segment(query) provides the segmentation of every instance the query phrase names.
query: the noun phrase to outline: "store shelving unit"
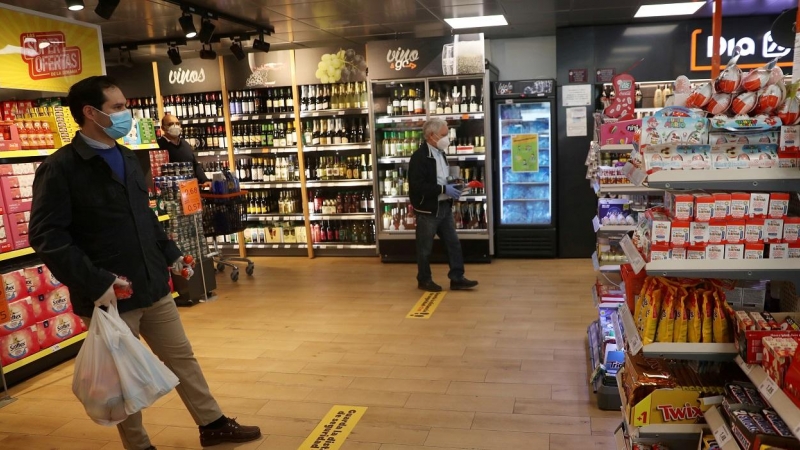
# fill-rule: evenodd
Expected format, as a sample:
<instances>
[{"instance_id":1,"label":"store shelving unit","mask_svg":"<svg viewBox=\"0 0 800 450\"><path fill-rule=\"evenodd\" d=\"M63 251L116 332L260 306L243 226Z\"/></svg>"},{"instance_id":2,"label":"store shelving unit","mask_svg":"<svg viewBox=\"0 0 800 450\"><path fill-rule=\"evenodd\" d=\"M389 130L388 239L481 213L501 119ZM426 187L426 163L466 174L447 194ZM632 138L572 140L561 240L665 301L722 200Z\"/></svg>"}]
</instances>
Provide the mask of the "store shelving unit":
<instances>
[{"instance_id":1,"label":"store shelving unit","mask_svg":"<svg viewBox=\"0 0 800 450\"><path fill-rule=\"evenodd\" d=\"M649 274L661 276L674 277L709 278L747 280L777 280L794 282L796 286L800 286L800 260L792 259L753 259L749 260L670 260L654 261L647 263L646 269Z\"/></svg>"},{"instance_id":2,"label":"store shelving unit","mask_svg":"<svg viewBox=\"0 0 800 450\"><path fill-rule=\"evenodd\" d=\"M734 191L779 191L800 192L800 172L794 168L779 168L777 169L740 169L692 171L688 170L664 171L656 171L648 176L647 181L650 188L669 190L696 190L700 189Z\"/></svg>"},{"instance_id":3,"label":"store shelving unit","mask_svg":"<svg viewBox=\"0 0 800 450\"><path fill-rule=\"evenodd\" d=\"M719 409L716 406L711 408L704 413L704 416L721 450L741 450L741 448L738 444L733 435L730 428L725 421Z\"/></svg>"},{"instance_id":4,"label":"store shelving unit","mask_svg":"<svg viewBox=\"0 0 800 450\"><path fill-rule=\"evenodd\" d=\"M772 407L784 421L792 431L794 435L800 439L800 410L766 373L761 366L748 364L738 355L735 361Z\"/></svg>"}]
</instances>

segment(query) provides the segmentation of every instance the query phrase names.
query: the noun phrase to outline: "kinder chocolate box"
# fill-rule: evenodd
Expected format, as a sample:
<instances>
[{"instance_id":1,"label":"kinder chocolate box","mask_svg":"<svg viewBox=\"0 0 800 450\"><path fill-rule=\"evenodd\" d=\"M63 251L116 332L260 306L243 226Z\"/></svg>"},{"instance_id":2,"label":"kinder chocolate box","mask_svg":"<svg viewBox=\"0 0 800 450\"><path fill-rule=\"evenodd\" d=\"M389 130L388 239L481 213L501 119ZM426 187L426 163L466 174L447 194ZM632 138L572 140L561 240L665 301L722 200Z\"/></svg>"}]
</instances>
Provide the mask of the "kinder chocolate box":
<instances>
[{"instance_id":1,"label":"kinder chocolate box","mask_svg":"<svg viewBox=\"0 0 800 450\"><path fill-rule=\"evenodd\" d=\"M796 242L799 240L800 230L800 217L787 217L784 219L783 236L783 241L790 243Z\"/></svg>"},{"instance_id":2,"label":"kinder chocolate box","mask_svg":"<svg viewBox=\"0 0 800 450\"><path fill-rule=\"evenodd\" d=\"M709 222L714 217L715 201L714 197L708 194L704 194L694 194L695 203L694 208L694 220L700 222Z\"/></svg>"},{"instance_id":3,"label":"kinder chocolate box","mask_svg":"<svg viewBox=\"0 0 800 450\"><path fill-rule=\"evenodd\" d=\"M10 302L28 296L27 291L27 285L24 274L22 270L10 272L2 275L4 286L6 300Z\"/></svg>"},{"instance_id":4,"label":"kinder chocolate box","mask_svg":"<svg viewBox=\"0 0 800 450\"><path fill-rule=\"evenodd\" d=\"M670 243L675 246L682 246L687 245L690 241L690 222L686 221L676 221L678 220L672 222L671 229L671 236Z\"/></svg>"},{"instance_id":5,"label":"kinder chocolate box","mask_svg":"<svg viewBox=\"0 0 800 450\"><path fill-rule=\"evenodd\" d=\"M710 133L709 138L709 144L713 146L721 146L725 144L739 144L743 145L750 144L778 144L780 132L774 131L767 131L745 134L715 131Z\"/></svg>"},{"instance_id":6,"label":"kinder chocolate box","mask_svg":"<svg viewBox=\"0 0 800 450\"><path fill-rule=\"evenodd\" d=\"M725 249L725 244L708 244L706 247L706 255L705 259L712 260L720 260L724 259Z\"/></svg>"},{"instance_id":7,"label":"kinder chocolate box","mask_svg":"<svg viewBox=\"0 0 800 450\"><path fill-rule=\"evenodd\" d=\"M779 159L776 144L743 145L733 144L716 147L711 156L714 169L720 169L777 168Z\"/></svg>"},{"instance_id":8,"label":"kinder chocolate box","mask_svg":"<svg viewBox=\"0 0 800 450\"><path fill-rule=\"evenodd\" d=\"M750 193L750 201L748 209L748 213L750 217L762 218L767 216L769 210L770 198L770 194L766 193Z\"/></svg>"},{"instance_id":9,"label":"kinder chocolate box","mask_svg":"<svg viewBox=\"0 0 800 450\"><path fill-rule=\"evenodd\" d=\"M656 243L669 243L671 239L671 229L672 223L668 216L657 210L649 210L644 214L650 224L651 236L651 242Z\"/></svg>"},{"instance_id":10,"label":"kinder chocolate box","mask_svg":"<svg viewBox=\"0 0 800 450\"><path fill-rule=\"evenodd\" d=\"M731 198L730 217L734 219L741 219L745 218L748 214L749 209L751 200L751 195L748 193L732 193Z\"/></svg>"},{"instance_id":11,"label":"kinder chocolate box","mask_svg":"<svg viewBox=\"0 0 800 450\"><path fill-rule=\"evenodd\" d=\"M39 351L39 348L36 325L17 331L6 336L0 337L0 360L4 366L6 366L18 361Z\"/></svg>"},{"instance_id":12,"label":"kinder chocolate box","mask_svg":"<svg viewBox=\"0 0 800 450\"><path fill-rule=\"evenodd\" d=\"M658 111L652 116L643 120L641 144L645 146L663 144L708 144L709 120L702 115L685 108L669 107Z\"/></svg>"},{"instance_id":13,"label":"kinder chocolate box","mask_svg":"<svg viewBox=\"0 0 800 450\"><path fill-rule=\"evenodd\" d=\"M725 244L725 260L740 260L744 258L744 250L745 244Z\"/></svg>"},{"instance_id":14,"label":"kinder chocolate box","mask_svg":"<svg viewBox=\"0 0 800 450\"><path fill-rule=\"evenodd\" d=\"M690 242L692 245L705 244L709 242L709 222L691 222L690 227Z\"/></svg>"},{"instance_id":15,"label":"kinder chocolate box","mask_svg":"<svg viewBox=\"0 0 800 450\"><path fill-rule=\"evenodd\" d=\"M768 248L769 254L769 259L787 259L789 254L789 243L771 243Z\"/></svg>"},{"instance_id":16,"label":"kinder chocolate box","mask_svg":"<svg viewBox=\"0 0 800 450\"><path fill-rule=\"evenodd\" d=\"M709 222L708 231L708 242L710 243L719 244L724 243L727 224L726 220L713 220Z\"/></svg>"},{"instance_id":17,"label":"kinder chocolate box","mask_svg":"<svg viewBox=\"0 0 800 450\"><path fill-rule=\"evenodd\" d=\"M26 297L8 303L10 320L0 325L0 336L7 335L28 327L35 323L35 316L30 298Z\"/></svg>"},{"instance_id":18,"label":"kinder chocolate box","mask_svg":"<svg viewBox=\"0 0 800 450\"><path fill-rule=\"evenodd\" d=\"M745 235L746 222L743 220L731 220L727 222L725 236L727 243L733 244L737 244L744 241Z\"/></svg>"},{"instance_id":19,"label":"kinder chocolate box","mask_svg":"<svg viewBox=\"0 0 800 450\"><path fill-rule=\"evenodd\" d=\"M41 321L55 316L61 314L72 311L72 307L68 288L61 286L51 291L37 296L32 299L33 309L37 321Z\"/></svg>"},{"instance_id":20,"label":"kinder chocolate box","mask_svg":"<svg viewBox=\"0 0 800 450\"><path fill-rule=\"evenodd\" d=\"M800 152L800 125L785 125L781 127L780 133L779 150L782 153L787 153Z\"/></svg>"},{"instance_id":21,"label":"kinder chocolate box","mask_svg":"<svg viewBox=\"0 0 800 450\"><path fill-rule=\"evenodd\" d=\"M712 219L726 220L730 217L731 211L732 195L729 193L713 193L714 203L714 209Z\"/></svg>"},{"instance_id":22,"label":"kinder chocolate box","mask_svg":"<svg viewBox=\"0 0 800 450\"><path fill-rule=\"evenodd\" d=\"M750 243L746 243L744 251L744 259L763 259L765 246L762 244Z\"/></svg>"},{"instance_id":23,"label":"kinder chocolate box","mask_svg":"<svg viewBox=\"0 0 800 450\"><path fill-rule=\"evenodd\" d=\"M642 123L641 119L630 120L600 125L600 145L613 145L638 143L640 138Z\"/></svg>"},{"instance_id":24,"label":"kinder chocolate box","mask_svg":"<svg viewBox=\"0 0 800 450\"><path fill-rule=\"evenodd\" d=\"M691 245L687 248L686 259L693 260L699 260L706 259L706 245Z\"/></svg>"},{"instance_id":25,"label":"kinder chocolate box","mask_svg":"<svg viewBox=\"0 0 800 450\"><path fill-rule=\"evenodd\" d=\"M706 170L712 168L712 159L710 147L706 145L689 146L659 145L654 146L649 146L644 149L643 156L645 164L645 169L649 171L668 170Z\"/></svg>"},{"instance_id":26,"label":"kinder chocolate box","mask_svg":"<svg viewBox=\"0 0 800 450\"><path fill-rule=\"evenodd\" d=\"M784 219L777 219L769 218L764 220L764 240L767 242L781 242L783 238Z\"/></svg>"},{"instance_id":27,"label":"kinder chocolate box","mask_svg":"<svg viewBox=\"0 0 800 450\"><path fill-rule=\"evenodd\" d=\"M750 243L763 243L764 230L764 226L765 220L760 218L753 218L746 221L745 232L745 242Z\"/></svg>"},{"instance_id":28,"label":"kinder chocolate box","mask_svg":"<svg viewBox=\"0 0 800 450\"><path fill-rule=\"evenodd\" d=\"M83 326L79 318L75 315L71 313L65 313L37 323L37 338L41 349L50 347L83 332Z\"/></svg>"},{"instance_id":29,"label":"kinder chocolate box","mask_svg":"<svg viewBox=\"0 0 800 450\"><path fill-rule=\"evenodd\" d=\"M650 261L666 260L670 259L670 246L667 244L660 243L658 244L653 244L650 249ZM798 248L800 248L800 244L798 244Z\"/></svg>"},{"instance_id":30,"label":"kinder chocolate box","mask_svg":"<svg viewBox=\"0 0 800 450\"><path fill-rule=\"evenodd\" d=\"M769 200L768 217L773 218L777 218L779 219L784 217L788 214L788 210L790 197L790 193L771 193Z\"/></svg>"},{"instance_id":31,"label":"kinder chocolate box","mask_svg":"<svg viewBox=\"0 0 800 450\"><path fill-rule=\"evenodd\" d=\"M694 216L694 195L690 194L678 194L670 192L667 192L665 196L665 206L670 212L672 218L681 221L690 221Z\"/></svg>"},{"instance_id":32,"label":"kinder chocolate box","mask_svg":"<svg viewBox=\"0 0 800 450\"><path fill-rule=\"evenodd\" d=\"M779 157L778 164L780 168L798 168L798 158L800 158L800 152L787 152L785 153L779 153Z\"/></svg>"},{"instance_id":33,"label":"kinder chocolate box","mask_svg":"<svg viewBox=\"0 0 800 450\"><path fill-rule=\"evenodd\" d=\"M787 255L789 259L800 259L800 242L795 242L793 243L788 243L788 251Z\"/></svg>"},{"instance_id":34,"label":"kinder chocolate box","mask_svg":"<svg viewBox=\"0 0 800 450\"><path fill-rule=\"evenodd\" d=\"M683 246L671 246L670 259L675 260L683 260L687 259L687 248Z\"/></svg>"}]
</instances>

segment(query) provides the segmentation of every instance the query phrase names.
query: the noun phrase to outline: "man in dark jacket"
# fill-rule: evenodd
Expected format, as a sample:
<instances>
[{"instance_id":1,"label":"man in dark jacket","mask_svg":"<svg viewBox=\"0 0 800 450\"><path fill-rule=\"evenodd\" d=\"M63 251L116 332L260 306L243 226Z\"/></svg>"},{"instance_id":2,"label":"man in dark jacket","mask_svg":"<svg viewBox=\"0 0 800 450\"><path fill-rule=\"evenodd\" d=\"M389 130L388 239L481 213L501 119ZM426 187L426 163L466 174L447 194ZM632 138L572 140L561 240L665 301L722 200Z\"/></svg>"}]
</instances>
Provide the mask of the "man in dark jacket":
<instances>
[{"instance_id":1,"label":"man in dark jacket","mask_svg":"<svg viewBox=\"0 0 800 450\"><path fill-rule=\"evenodd\" d=\"M461 245L458 238L452 212L453 200L460 198L462 192L457 186L448 183L449 170L447 160L443 150L449 147L447 122L434 118L427 121L422 128L425 141L411 157L409 168L409 178L410 200L417 216L416 235L416 246L418 270L417 278L419 289L437 293L443 289L433 281L429 260L433 245L434 237L438 234L444 245L448 255L450 269L448 275L451 290L470 289L478 285L477 281L469 280L464 277L465 270Z\"/></svg>"},{"instance_id":2,"label":"man in dark jacket","mask_svg":"<svg viewBox=\"0 0 800 450\"><path fill-rule=\"evenodd\" d=\"M119 301L118 308L122 318L137 337L141 335L153 351L180 380L177 391L199 427L201 444L207 446L227 442L244 442L257 439L261 436L259 428L242 426L222 414L208 387L185 333L168 285L168 267L180 263L182 253L167 236L149 206L147 186L136 156L115 141L131 131L131 118L124 95L109 77L97 76L80 81L71 87L68 98L71 113L81 128L72 141L45 160L36 173L33 189L33 202L29 231L30 242L37 254L59 280L69 288L74 311L89 323L95 307L117 304L113 285L128 285L119 276L130 280L133 293L131 298ZM128 450L154 450L144 428L140 412L130 416L117 426L123 445Z\"/></svg>"},{"instance_id":3,"label":"man in dark jacket","mask_svg":"<svg viewBox=\"0 0 800 450\"><path fill-rule=\"evenodd\" d=\"M204 171L202 166L197 160L193 152L193 147L185 139L181 138L182 132L181 122L177 117L167 112L162 119L162 128L164 135L157 140L160 148L169 152L169 162L185 162L192 163L195 176L201 186L210 187L211 183Z\"/></svg>"}]
</instances>

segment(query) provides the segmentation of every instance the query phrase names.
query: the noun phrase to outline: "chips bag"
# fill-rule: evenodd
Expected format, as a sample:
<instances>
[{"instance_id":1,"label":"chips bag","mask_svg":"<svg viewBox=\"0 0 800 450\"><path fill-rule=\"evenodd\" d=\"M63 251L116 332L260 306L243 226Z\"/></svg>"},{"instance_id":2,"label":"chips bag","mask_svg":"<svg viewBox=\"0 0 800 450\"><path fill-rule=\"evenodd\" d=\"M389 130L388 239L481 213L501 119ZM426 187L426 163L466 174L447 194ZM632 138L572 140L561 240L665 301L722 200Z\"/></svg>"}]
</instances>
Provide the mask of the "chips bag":
<instances>
[{"instance_id":1,"label":"chips bag","mask_svg":"<svg viewBox=\"0 0 800 450\"><path fill-rule=\"evenodd\" d=\"M656 339L657 342L672 342L673 338L675 319L675 314L677 298L677 288L673 286L667 286L664 290L665 292L658 324L657 328Z\"/></svg>"},{"instance_id":2,"label":"chips bag","mask_svg":"<svg viewBox=\"0 0 800 450\"><path fill-rule=\"evenodd\" d=\"M650 297L655 278L647 277L644 283L639 296L637 299L633 313L634 321L640 334L642 333L644 326L643 310L650 304Z\"/></svg>"},{"instance_id":3,"label":"chips bag","mask_svg":"<svg viewBox=\"0 0 800 450\"><path fill-rule=\"evenodd\" d=\"M713 292L709 290L698 291L698 300L702 296L701 305L702 323L702 338L701 342L706 343L713 343L713 335L714 305Z\"/></svg>"},{"instance_id":4,"label":"chips bag","mask_svg":"<svg viewBox=\"0 0 800 450\"><path fill-rule=\"evenodd\" d=\"M702 338L702 320L697 291L691 291L686 299L686 311L688 315L688 342L693 343L700 343Z\"/></svg>"},{"instance_id":5,"label":"chips bag","mask_svg":"<svg viewBox=\"0 0 800 450\"><path fill-rule=\"evenodd\" d=\"M679 288L675 303L675 321L673 331L673 338L672 342L679 343L686 343L688 340L688 327L689 329L688 314L686 308L686 304L688 296L688 291L684 288Z\"/></svg>"},{"instance_id":6,"label":"chips bag","mask_svg":"<svg viewBox=\"0 0 800 450\"><path fill-rule=\"evenodd\" d=\"M662 298L665 290L658 279L654 284L654 289L652 289L649 302L644 308L643 314L644 324L641 334L643 344L646 345L654 342L661 310Z\"/></svg>"},{"instance_id":7,"label":"chips bag","mask_svg":"<svg viewBox=\"0 0 800 450\"><path fill-rule=\"evenodd\" d=\"M713 342L718 343L727 343L731 342L731 337L729 332L728 319L725 306L729 305L723 300L724 295L720 295L719 291L715 289L712 293L714 303L713 318Z\"/></svg>"}]
</instances>

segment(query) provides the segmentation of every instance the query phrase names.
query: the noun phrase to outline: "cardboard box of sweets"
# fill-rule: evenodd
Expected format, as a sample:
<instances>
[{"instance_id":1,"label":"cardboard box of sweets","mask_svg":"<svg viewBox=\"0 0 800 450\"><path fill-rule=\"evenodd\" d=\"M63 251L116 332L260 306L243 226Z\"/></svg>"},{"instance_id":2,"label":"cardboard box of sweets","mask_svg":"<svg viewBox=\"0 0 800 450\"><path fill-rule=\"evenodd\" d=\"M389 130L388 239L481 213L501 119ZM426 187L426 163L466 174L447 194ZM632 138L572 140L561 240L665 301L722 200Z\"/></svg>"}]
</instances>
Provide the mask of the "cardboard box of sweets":
<instances>
[{"instance_id":1,"label":"cardboard box of sweets","mask_svg":"<svg viewBox=\"0 0 800 450\"><path fill-rule=\"evenodd\" d=\"M743 360L750 364L758 364L762 361L764 348L763 341L764 337L789 338L800 338L800 330L787 326L787 318L796 324L800 324L800 313L770 313L766 316L762 313L753 312L737 311L734 322L735 332L735 338L734 342Z\"/></svg>"},{"instance_id":2,"label":"cardboard box of sweets","mask_svg":"<svg viewBox=\"0 0 800 450\"><path fill-rule=\"evenodd\" d=\"M762 445L774 445L784 449L800 449L800 442L794 437L790 428L770 406L764 399L755 385L745 382L732 382L725 385L725 395L722 406L733 435L737 442L745 448L757 449Z\"/></svg>"}]
</instances>

